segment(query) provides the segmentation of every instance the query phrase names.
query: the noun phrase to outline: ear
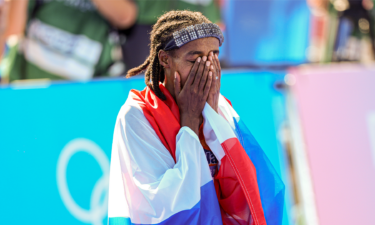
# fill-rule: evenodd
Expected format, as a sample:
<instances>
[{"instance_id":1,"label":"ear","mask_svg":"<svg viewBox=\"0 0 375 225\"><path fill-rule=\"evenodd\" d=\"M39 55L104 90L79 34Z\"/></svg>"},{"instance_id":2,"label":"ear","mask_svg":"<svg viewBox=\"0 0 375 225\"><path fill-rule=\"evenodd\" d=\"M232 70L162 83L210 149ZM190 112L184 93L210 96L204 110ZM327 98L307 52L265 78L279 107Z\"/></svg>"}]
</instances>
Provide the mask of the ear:
<instances>
[{"instance_id":1,"label":"ear","mask_svg":"<svg viewBox=\"0 0 375 225\"><path fill-rule=\"evenodd\" d=\"M165 68L170 68L170 57L167 52L163 51L165 50L161 50L158 52L158 56L160 65L161 65Z\"/></svg>"}]
</instances>

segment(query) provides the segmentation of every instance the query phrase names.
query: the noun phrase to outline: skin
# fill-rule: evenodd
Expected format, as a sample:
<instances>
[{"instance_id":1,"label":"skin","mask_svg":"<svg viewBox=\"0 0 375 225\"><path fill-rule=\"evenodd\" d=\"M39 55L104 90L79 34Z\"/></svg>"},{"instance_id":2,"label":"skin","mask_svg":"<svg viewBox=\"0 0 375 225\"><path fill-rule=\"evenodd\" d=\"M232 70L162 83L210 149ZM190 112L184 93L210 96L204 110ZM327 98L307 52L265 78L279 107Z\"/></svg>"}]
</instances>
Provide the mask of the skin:
<instances>
[{"instance_id":1,"label":"skin","mask_svg":"<svg viewBox=\"0 0 375 225\"><path fill-rule=\"evenodd\" d=\"M136 22L138 11L137 5L136 5L135 1L127 0L91 0L95 5L98 10L110 23L116 27L121 29L125 29L130 27Z\"/></svg>"},{"instance_id":2,"label":"skin","mask_svg":"<svg viewBox=\"0 0 375 225\"><path fill-rule=\"evenodd\" d=\"M7 27L8 22L9 4L7 1L4 1L0 0L0 60L4 49L5 36L5 32Z\"/></svg>"},{"instance_id":3,"label":"skin","mask_svg":"<svg viewBox=\"0 0 375 225\"><path fill-rule=\"evenodd\" d=\"M163 51L159 51L159 62L164 68L165 78L164 85L175 99L180 110L180 120L181 126L186 126L190 128L198 135L199 125L203 122L202 112L206 102L217 112L218 110L218 102L220 90L220 86L221 70L218 58L219 50L219 42L217 38L211 37L191 41L180 48L170 53Z\"/></svg>"}]
</instances>

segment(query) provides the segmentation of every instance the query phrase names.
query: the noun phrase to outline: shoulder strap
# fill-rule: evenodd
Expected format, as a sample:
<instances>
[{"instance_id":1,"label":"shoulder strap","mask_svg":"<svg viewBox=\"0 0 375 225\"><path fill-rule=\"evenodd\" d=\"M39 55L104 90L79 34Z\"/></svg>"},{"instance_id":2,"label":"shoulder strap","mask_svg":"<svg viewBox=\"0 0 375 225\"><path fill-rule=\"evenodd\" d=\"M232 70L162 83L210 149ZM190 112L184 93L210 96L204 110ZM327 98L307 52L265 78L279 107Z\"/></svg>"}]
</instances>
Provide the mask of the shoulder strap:
<instances>
[{"instance_id":1,"label":"shoulder strap","mask_svg":"<svg viewBox=\"0 0 375 225\"><path fill-rule=\"evenodd\" d=\"M28 14L28 19L27 23L28 25L31 20L31 19L35 18L37 13L40 9L44 2L43 0L34 0L34 4L32 8L31 9L30 8L28 12L29 16Z\"/></svg>"}]
</instances>

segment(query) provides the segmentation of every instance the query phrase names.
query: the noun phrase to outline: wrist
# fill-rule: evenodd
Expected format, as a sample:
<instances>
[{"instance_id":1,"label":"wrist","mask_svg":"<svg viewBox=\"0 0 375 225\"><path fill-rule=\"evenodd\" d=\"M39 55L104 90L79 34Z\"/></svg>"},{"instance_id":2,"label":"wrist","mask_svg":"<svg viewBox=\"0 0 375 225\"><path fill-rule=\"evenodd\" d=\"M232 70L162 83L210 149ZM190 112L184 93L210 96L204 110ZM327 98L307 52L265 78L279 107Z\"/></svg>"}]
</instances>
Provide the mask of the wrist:
<instances>
[{"instance_id":1,"label":"wrist","mask_svg":"<svg viewBox=\"0 0 375 225\"><path fill-rule=\"evenodd\" d=\"M215 97L215 102L214 106L215 106L214 110L218 113L219 103L219 93L217 93L217 95Z\"/></svg>"},{"instance_id":2,"label":"wrist","mask_svg":"<svg viewBox=\"0 0 375 225\"><path fill-rule=\"evenodd\" d=\"M218 105L218 101L207 101L207 102L216 113L218 113L218 107L219 109Z\"/></svg>"},{"instance_id":3,"label":"wrist","mask_svg":"<svg viewBox=\"0 0 375 225\"><path fill-rule=\"evenodd\" d=\"M198 135L199 129L199 118L196 118L189 115L181 114L180 117L180 121L181 127L186 126L188 127Z\"/></svg>"}]
</instances>

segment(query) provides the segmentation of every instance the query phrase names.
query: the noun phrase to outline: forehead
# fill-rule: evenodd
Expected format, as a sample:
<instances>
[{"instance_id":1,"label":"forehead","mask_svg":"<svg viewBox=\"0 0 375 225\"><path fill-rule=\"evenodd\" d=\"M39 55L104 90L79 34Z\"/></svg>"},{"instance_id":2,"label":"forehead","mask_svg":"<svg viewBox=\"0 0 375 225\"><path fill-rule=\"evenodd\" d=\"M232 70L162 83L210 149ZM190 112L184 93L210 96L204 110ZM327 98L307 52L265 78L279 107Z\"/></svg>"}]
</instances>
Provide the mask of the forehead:
<instances>
[{"instance_id":1,"label":"forehead","mask_svg":"<svg viewBox=\"0 0 375 225\"><path fill-rule=\"evenodd\" d=\"M210 51L218 51L219 49L219 41L217 38L213 37L206 37L208 38L203 38L197 39L188 43L184 45L179 49L176 50L177 55L182 56L186 55L192 52L201 52L203 56L204 55L208 55Z\"/></svg>"}]
</instances>

